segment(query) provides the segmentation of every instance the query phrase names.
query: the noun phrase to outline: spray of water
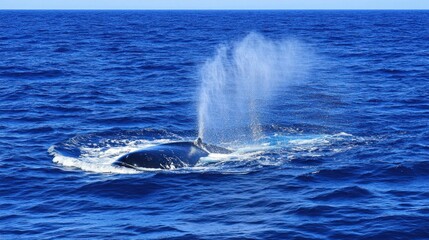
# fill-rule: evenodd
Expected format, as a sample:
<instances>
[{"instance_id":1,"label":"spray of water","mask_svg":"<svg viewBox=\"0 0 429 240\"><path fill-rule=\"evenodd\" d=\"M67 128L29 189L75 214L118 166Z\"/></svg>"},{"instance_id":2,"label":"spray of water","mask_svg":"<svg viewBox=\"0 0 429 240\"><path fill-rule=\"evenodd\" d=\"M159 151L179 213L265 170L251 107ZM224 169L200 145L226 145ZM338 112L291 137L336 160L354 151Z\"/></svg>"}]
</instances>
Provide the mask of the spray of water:
<instances>
[{"instance_id":1,"label":"spray of water","mask_svg":"<svg viewBox=\"0 0 429 240\"><path fill-rule=\"evenodd\" d=\"M240 141L250 141L262 137L263 133L261 127L263 117L260 110L273 100L274 92L289 84L302 80L308 69L308 65L305 60L309 57L302 44L296 41L286 40L277 41L268 39L257 33L250 33L240 41L219 46L215 56L205 62L200 71L201 84L199 94L198 116L199 136L207 142Z\"/></svg>"}]
</instances>

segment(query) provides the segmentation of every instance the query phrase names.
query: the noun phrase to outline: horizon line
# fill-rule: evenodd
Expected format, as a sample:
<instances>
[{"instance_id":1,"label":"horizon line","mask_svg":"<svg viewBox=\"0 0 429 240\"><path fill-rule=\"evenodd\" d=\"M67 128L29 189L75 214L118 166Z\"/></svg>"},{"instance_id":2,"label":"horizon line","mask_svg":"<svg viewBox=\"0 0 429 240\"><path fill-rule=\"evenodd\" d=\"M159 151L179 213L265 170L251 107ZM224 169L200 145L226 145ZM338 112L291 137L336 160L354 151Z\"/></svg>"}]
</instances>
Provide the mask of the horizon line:
<instances>
[{"instance_id":1,"label":"horizon line","mask_svg":"<svg viewBox=\"0 0 429 240\"><path fill-rule=\"evenodd\" d=\"M4 9L0 8L0 11L6 11L13 10L20 11L18 10L29 11L47 10L52 11L62 11L66 10L77 11L104 11L102 10L111 11L331 11L335 10L340 11L401 11L405 10L414 11L425 11L429 10L429 8L425 9L408 8L373 8L358 8L354 9L348 8L337 8L327 9L305 8L299 9L301 8L279 9L258 9L254 8L244 9L246 8L241 9L237 8L238 9L230 9L224 8L226 9L221 8L217 9L203 8L176 9L158 8L139 9L123 8L124 9L116 8L27 8L29 9L21 8L6 8Z\"/></svg>"}]
</instances>

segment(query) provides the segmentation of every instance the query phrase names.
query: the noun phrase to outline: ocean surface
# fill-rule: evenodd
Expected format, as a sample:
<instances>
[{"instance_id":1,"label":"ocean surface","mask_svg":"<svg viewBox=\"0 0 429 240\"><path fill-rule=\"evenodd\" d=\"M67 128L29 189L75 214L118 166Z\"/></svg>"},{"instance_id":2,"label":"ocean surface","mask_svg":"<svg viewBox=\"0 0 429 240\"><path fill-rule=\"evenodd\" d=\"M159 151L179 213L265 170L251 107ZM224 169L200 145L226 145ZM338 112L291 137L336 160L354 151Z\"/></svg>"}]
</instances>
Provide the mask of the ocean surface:
<instances>
[{"instance_id":1,"label":"ocean surface","mask_svg":"<svg viewBox=\"0 0 429 240\"><path fill-rule=\"evenodd\" d=\"M429 239L429 11L0 11L0 239ZM193 167L162 170L134 169L111 166L118 157L131 151L167 142L194 140L199 135L206 141L234 150L232 154L211 154Z\"/></svg>"}]
</instances>

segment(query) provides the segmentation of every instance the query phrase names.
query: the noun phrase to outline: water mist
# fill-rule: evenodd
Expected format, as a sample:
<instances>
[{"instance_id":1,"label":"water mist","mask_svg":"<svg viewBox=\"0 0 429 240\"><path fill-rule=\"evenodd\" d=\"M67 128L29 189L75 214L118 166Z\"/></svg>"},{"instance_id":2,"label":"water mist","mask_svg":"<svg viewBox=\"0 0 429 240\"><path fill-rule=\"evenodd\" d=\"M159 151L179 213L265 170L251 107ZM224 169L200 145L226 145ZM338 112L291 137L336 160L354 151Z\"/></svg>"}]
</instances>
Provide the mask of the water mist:
<instances>
[{"instance_id":1,"label":"water mist","mask_svg":"<svg viewBox=\"0 0 429 240\"><path fill-rule=\"evenodd\" d=\"M250 33L243 40L233 43L219 46L215 56L207 61L202 67L200 73L201 83L199 95L198 118L199 136L207 142L217 143L225 141L250 141L255 140L263 136L261 124L263 118L260 111L271 101L276 100L285 101L285 99L274 99L274 92L291 83L300 81L305 74L307 67L304 49L299 42L282 40L278 41L270 40L257 33Z\"/></svg>"}]
</instances>

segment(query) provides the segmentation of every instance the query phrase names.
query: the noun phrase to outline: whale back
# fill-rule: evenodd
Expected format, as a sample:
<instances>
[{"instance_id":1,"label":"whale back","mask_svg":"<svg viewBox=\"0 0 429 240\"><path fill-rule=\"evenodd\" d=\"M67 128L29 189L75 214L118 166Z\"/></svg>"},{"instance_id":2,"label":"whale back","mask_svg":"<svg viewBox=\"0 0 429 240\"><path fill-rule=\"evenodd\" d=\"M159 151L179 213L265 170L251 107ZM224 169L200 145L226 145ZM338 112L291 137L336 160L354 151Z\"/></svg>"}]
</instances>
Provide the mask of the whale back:
<instances>
[{"instance_id":1,"label":"whale back","mask_svg":"<svg viewBox=\"0 0 429 240\"><path fill-rule=\"evenodd\" d=\"M233 151L230 150L222 147L210 144L208 144L202 143L202 148L208 152L211 153L212 153L229 154L233 152Z\"/></svg>"},{"instance_id":2,"label":"whale back","mask_svg":"<svg viewBox=\"0 0 429 240\"><path fill-rule=\"evenodd\" d=\"M233 151L230 150L222 147L210 144L203 143L202 139L199 136L194 142L195 145L201 148L210 153L216 153L225 154L229 154L233 152Z\"/></svg>"},{"instance_id":3,"label":"whale back","mask_svg":"<svg viewBox=\"0 0 429 240\"><path fill-rule=\"evenodd\" d=\"M168 143L155 146L132 152L121 157L114 163L116 165L134 168L150 168L171 169L183 167L190 167L195 165L201 157L206 157L209 153L205 150L191 142L177 142L173 143Z\"/></svg>"}]
</instances>

